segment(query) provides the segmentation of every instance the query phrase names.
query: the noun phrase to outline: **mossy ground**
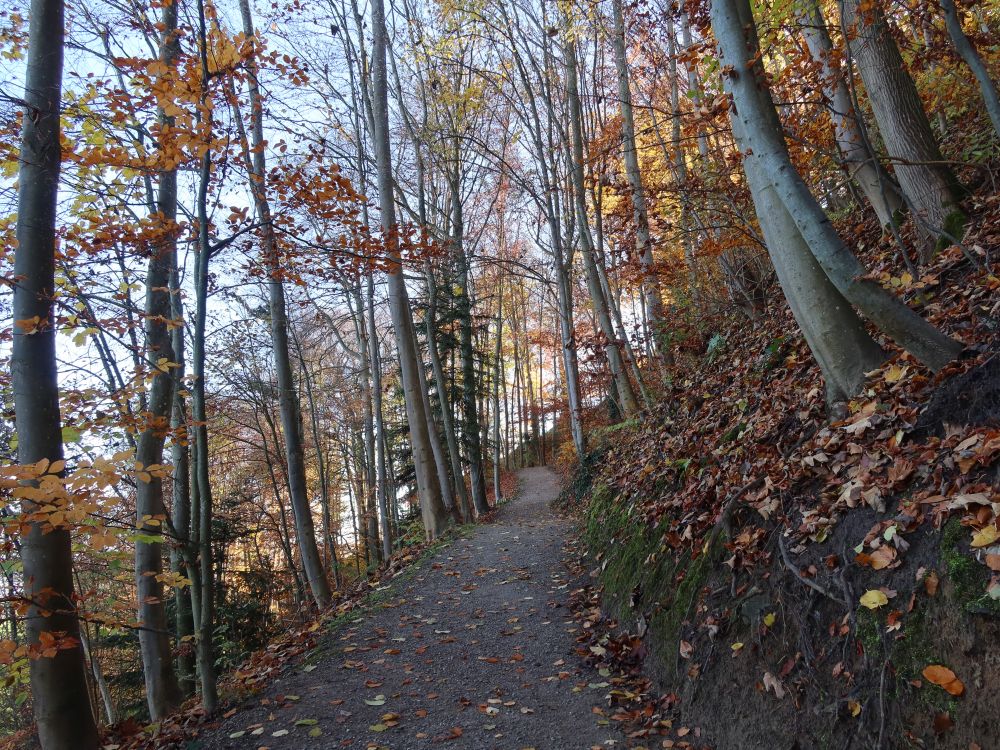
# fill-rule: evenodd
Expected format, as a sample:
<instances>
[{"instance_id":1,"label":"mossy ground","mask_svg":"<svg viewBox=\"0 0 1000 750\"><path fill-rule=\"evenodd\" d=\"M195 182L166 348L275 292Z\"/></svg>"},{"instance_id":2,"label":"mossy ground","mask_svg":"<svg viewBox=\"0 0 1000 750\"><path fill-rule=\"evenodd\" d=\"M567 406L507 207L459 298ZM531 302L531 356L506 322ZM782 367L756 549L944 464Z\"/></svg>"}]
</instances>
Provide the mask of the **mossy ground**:
<instances>
[{"instance_id":1,"label":"mossy ground","mask_svg":"<svg viewBox=\"0 0 1000 750\"><path fill-rule=\"evenodd\" d=\"M653 527L635 514L632 503L616 494L605 485L596 485L593 490L587 514L585 541L589 549L599 555L600 580L604 588L606 604L616 617L625 622L635 621L639 616L646 616L657 654L664 663L670 663L677 652L681 626L689 614L701 589L712 572L714 559L721 545L721 538L691 561L686 552L668 548L664 542L664 525Z\"/></svg>"}]
</instances>

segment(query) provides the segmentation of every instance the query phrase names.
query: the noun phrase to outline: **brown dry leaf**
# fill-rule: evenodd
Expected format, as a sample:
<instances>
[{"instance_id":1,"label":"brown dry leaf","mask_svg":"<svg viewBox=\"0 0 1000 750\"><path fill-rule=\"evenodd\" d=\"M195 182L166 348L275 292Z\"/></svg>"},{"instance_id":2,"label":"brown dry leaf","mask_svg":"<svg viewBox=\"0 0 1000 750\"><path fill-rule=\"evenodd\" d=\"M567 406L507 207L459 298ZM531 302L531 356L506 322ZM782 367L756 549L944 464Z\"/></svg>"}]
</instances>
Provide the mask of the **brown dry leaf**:
<instances>
[{"instance_id":1,"label":"brown dry leaf","mask_svg":"<svg viewBox=\"0 0 1000 750\"><path fill-rule=\"evenodd\" d=\"M960 696L964 691L964 684L957 677L954 672L950 669L941 665L930 665L922 671L923 677L933 684L937 685L953 696Z\"/></svg>"},{"instance_id":2,"label":"brown dry leaf","mask_svg":"<svg viewBox=\"0 0 1000 750\"><path fill-rule=\"evenodd\" d=\"M936 595L939 585L939 578L936 571L931 571L924 580L924 586L928 595L932 597Z\"/></svg>"}]
</instances>

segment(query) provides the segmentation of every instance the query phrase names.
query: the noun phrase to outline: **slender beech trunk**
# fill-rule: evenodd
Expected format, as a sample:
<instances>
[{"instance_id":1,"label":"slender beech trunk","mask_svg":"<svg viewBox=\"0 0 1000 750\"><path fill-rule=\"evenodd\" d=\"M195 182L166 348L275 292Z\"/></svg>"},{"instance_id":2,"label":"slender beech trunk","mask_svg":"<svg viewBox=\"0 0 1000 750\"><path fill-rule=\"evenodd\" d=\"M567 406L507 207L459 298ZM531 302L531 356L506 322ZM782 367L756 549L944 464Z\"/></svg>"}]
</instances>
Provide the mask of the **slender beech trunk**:
<instances>
[{"instance_id":1,"label":"slender beech trunk","mask_svg":"<svg viewBox=\"0 0 1000 750\"><path fill-rule=\"evenodd\" d=\"M392 532L389 514L389 480L387 471L384 420L383 414L380 347L375 320L374 277L372 273L366 275L366 323L364 327L368 338L368 348L371 365L372 381L373 426L376 443L376 474L378 513L381 535L383 559L388 561L392 554Z\"/></svg>"},{"instance_id":2,"label":"slender beech trunk","mask_svg":"<svg viewBox=\"0 0 1000 750\"><path fill-rule=\"evenodd\" d=\"M978 52L964 32L957 8L954 0L940 0L943 14L945 18L947 29L958 54L969 68L977 80L986 108L995 132L1000 138L1000 96L996 85L990 76L989 71Z\"/></svg>"},{"instance_id":3,"label":"slender beech trunk","mask_svg":"<svg viewBox=\"0 0 1000 750\"><path fill-rule=\"evenodd\" d=\"M191 583L175 592L175 632L177 643L177 671L179 686L184 697L192 695L195 689L195 668L193 640L194 630L193 612L198 608L199 577L191 542L191 528L192 510L190 485L189 432L184 398L178 387L174 394L171 423L172 496L172 530L175 538L171 550L171 570L178 574L186 574ZM170 282L172 319L176 321L183 321L183 314L177 265L177 255L175 250ZM184 381L184 326L176 326L172 332L174 355L177 366L174 373L178 384Z\"/></svg>"},{"instance_id":4,"label":"slender beech trunk","mask_svg":"<svg viewBox=\"0 0 1000 750\"><path fill-rule=\"evenodd\" d=\"M880 328L930 368L938 370L961 352L962 345L944 335L877 283L867 279L865 269L839 236L793 166L758 55L758 40L749 0L712 0L712 26L725 64L733 67L723 80L733 99L731 118L748 175L755 183L754 198L759 199L765 186L771 188L821 268L840 294ZM836 377L838 384L849 396L859 386L857 373L852 376L846 365ZM833 315L838 305L819 307L809 300L819 315ZM856 365L847 354L841 360ZM859 350L857 357L865 361L864 350ZM768 238L769 249L773 251L772 238Z\"/></svg>"},{"instance_id":5,"label":"slender beech trunk","mask_svg":"<svg viewBox=\"0 0 1000 750\"><path fill-rule=\"evenodd\" d=\"M841 166L850 178L857 184L876 213L882 227L886 227L895 222L904 205L897 186L869 149L861 131L843 72L840 67L818 0L805 0L801 10L803 35L813 60L818 64L825 98L834 127L835 138L840 155Z\"/></svg>"},{"instance_id":6,"label":"slender beech trunk","mask_svg":"<svg viewBox=\"0 0 1000 750\"><path fill-rule=\"evenodd\" d=\"M181 323L172 319L170 281L172 266L176 262L177 210L177 171L175 167L160 171L155 210L160 233L151 249L146 280L145 331L145 358L151 381L148 389L144 428L136 440L136 468L162 465L164 444L173 408L177 357L174 351L170 327ZM160 540L166 514L162 476L158 470L136 476L136 527L145 538L136 540L135 559L139 629L138 634L148 708L152 721L158 721L177 707L183 697L173 664L162 578L163 552ZM170 4L162 8L160 62L171 68L179 51L176 4ZM162 127L169 128L174 121L160 109L158 115Z\"/></svg>"},{"instance_id":7,"label":"slender beech trunk","mask_svg":"<svg viewBox=\"0 0 1000 750\"><path fill-rule=\"evenodd\" d=\"M192 341L192 418L194 423L195 451L194 470L199 512L197 516L200 589L200 609L196 642L197 665L202 692L202 705L207 713L214 713L218 705L217 678L214 661L215 578L213 570L212 529L213 498L209 472L209 457L205 382L207 307L211 247L209 231L208 194L211 179L212 149L207 147L201 159L196 204L198 236L195 264L195 317ZM201 126L206 142L213 129L212 110L208 106L210 80L207 33L204 0L198 0L198 36L202 93L200 99Z\"/></svg>"},{"instance_id":8,"label":"slender beech trunk","mask_svg":"<svg viewBox=\"0 0 1000 750\"><path fill-rule=\"evenodd\" d=\"M276 375L290 499L296 528L296 536L304 571L317 606L322 609L330 604L331 593L317 545L306 474L300 408L291 363L288 336L288 324L281 255L272 223L270 205L267 195L267 177L265 147L263 132L263 104L257 80L255 59L249 61L248 89L251 109L249 151L245 156L250 179L250 186L261 227L262 250L269 273L268 282L272 350ZM243 29L246 39L255 39L249 0L240 0ZM244 129L238 117L239 129Z\"/></svg>"},{"instance_id":9,"label":"slender beech trunk","mask_svg":"<svg viewBox=\"0 0 1000 750\"><path fill-rule=\"evenodd\" d=\"M884 144L903 194L911 207L919 230L927 240L921 254L922 260L929 260L933 252L935 241L943 232L953 235L961 234L965 216L958 205L961 189L955 176L942 155L913 80L906 68L880 4L855 0L841 0L841 12L849 42L849 49L856 62Z\"/></svg>"},{"instance_id":10,"label":"slender beech trunk","mask_svg":"<svg viewBox=\"0 0 1000 750\"><path fill-rule=\"evenodd\" d=\"M382 548L379 543L379 513L372 386L372 367L365 321L365 306L359 285L353 287L350 292L354 297L356 309L351 310L355 331L361 368L359 375L361 385L363 429L362 433L364 456L366 503L366 533L370 543L368 544L369 565L377 567L383 559Z\"/></svg>"},{"instance_id":11,"label":"slender beech trunk","mask_svg":"<svg viewBox=\"0 0 1000 750\"><path fill-rule=\"evenodd\" d=\"M388 273L389 303L397 347L412 450L425 533L431 540L440 535L448 524L448 513L442 498L442 489L436 466L420 380L420 364L418 360L408 296L400 257L393 191L392 167L389 140L387 68L386 62L387 40L384 0L372 0L373 51L372 56L372 105L378 188L382 227L388 258Z\"/></svg>"},{"instance_id":12,"label":"slender beech trunk","mask_svg":"<svg viewBox=\"0 0 1000 750\"><path fill-rule=\"evenodd\" d=\"M626 174L631 190L636 238L635 249L643 273L642 286L646 315L653 333L653 341L657 354L669 363L670 357L670 337L665 318L664 307L656 274L649 225L647 203L638 158L628 64L626 52L626 39L622 0L613 0L612 5L614 28L612 38L622 121L622 146Z\"/></svg>"},{"instance_id":13,"label":"slender beech trunk","mask_svg":"<svg viewBox=\"0 0 1000 750\"><path fill-rule=\"evenodd\" d=\"M582 117L578 87L578 71L575 41L567 30L567 39L565 45L566 67L566 81L570 115L572 157L571 161L572 183L581 248L592 305L604 338L604 349L614 383L622 402L622 409L627 417L639 412L639 404L627 373L600 279L593 243L589 228L584 181L584 161L582 127Z\"/></svg>"},{"instance_id":14,"label":"slender beech trunk","mask_svg":"<svg viewBox=\"0 0 1000 750\"><path fill-rule=\"evenodd\" d=\"M452 479L456 501L461 505L464 515L471 519L471 505L464 479L464 472L454 426L454 418L446 380L437 343L437 285L430 262L428 260L425 264L425 276L427 288L428 302L425 314L425 333L433 378L436 385L441 411L442 424L452 472Z\"/></svg>"},{"instance_id":15,"label":"slender beech trunk","mask_svg":"<svg viewBox=\"0 0 1000 750\"><path fill-rule=\"evenodd\" d=\"M470 469L471 496L476 516L489 512L486 496L485 476L478 413L477 384L474 355L472 309L469 272L469 259L466 253L464 241L464 219L461 195L460 166L457 162L460 152L459 144L455 144L456 160L450 180L452 200L452 248L458 267L458 288L457 303L460 326L460 346L462 373L462 396L464 424L463 432Z\"/></svg>"},{"instance_id":16,"label":"slender beech trunk","mask_svg":"<svg viewBox=\"0 0 1000 750\"><path fill-rule=\"evenodd\" d=\"M26 109L22 122L14 276L20 280L13 292L12 388L18 437L17 458L21 466L44 461L62 463L63 455L53 300L55 289L56 209L61 161L60 130L64 29L64 6L62 0L32 0L24 97ZM31 602L24 624L28 644L36 647L42 634L60 634L65 639L54 655L31 659L29 667L34 717L42 750L92 750L100 744L89 695L74 588L70 529L34 520L20 539L25 598ZM25 513L34 513L39 506L27 498L21 503Z\"/></svg>"}]
</instances>

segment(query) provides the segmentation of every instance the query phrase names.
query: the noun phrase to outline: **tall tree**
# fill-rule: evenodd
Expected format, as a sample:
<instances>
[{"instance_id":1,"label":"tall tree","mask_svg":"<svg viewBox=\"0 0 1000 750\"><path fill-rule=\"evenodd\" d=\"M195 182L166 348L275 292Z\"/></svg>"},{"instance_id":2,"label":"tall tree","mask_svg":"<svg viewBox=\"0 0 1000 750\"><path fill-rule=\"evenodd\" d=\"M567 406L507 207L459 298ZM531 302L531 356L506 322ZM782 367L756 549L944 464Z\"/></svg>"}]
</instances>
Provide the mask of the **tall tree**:
<instances>
[{"instance_id":1,"label":"tall tree","mask_svg":"<svg viewBox=\"0 0 1000 750\"><path fill-rule=\"evenodd\" d=\"M582 123L582 112L579 93L576 31L567 12L564 45L566 86L569 106L571 182L582 257L587 277L587 283L595 316L604 339L604 351L620 401L623 414L629 416L639 411L639 403L628 375L598 269L598 261L589 225L584 178L584 153Z\"/></svg>"},{"instance_id":2,"label":"tall tree","mask_svg":"<svg viewBox=\"0 0 1000 750\"><path fill-rule=\"evenodd\" d=\"M177 357L174 351L171 327L182 323L173 320L171 277L176 259L178 193L176 164L171 164L160 170L155 204L158 235L151 248L146 279L145 335L146 363L151 379L148 394L144 428L136 440L137 468L158 467L162 464L165 438L173 411L176 386ZM136 484L136 527L143 533L136 542L135 563L140 643L147 703L151 718L155 721L170 713L183 700L173 663L162 579L163 565L162 544L158 540L165 521L165 508L162 471L157 468L138 473ZM170 3L161 10L160 62L169 70L174 69L179 51L177 3ZM161 132L168 132L175 122L160 106L157 111ZM165 154L168 163L175 161L173 155Z\"/></svg>"},{"instance_id":3,"label":"tall tree","mask_svg":"<svg viewBox=\"0 0 1000 750\"><path fill-rule=\"evenodd\" d=\"M941 9L944 15L947 29L957 52L976 78L988 114L996 134L1000 138L1000 94L995 83L991 77L988 69L982 58L964 31L959 13L955 0L940 0Z\"/></svg>"},{"instance_id":4,"label":"tall tree","mask_svg":"<svg viewBox=\"0 0 1000 750\"><path fill-rule=\"evenodd\" d=\"M886 227L895 222L904 205L897 186L870 150L861 130L847 83L840 65L818 0L805 0L800 9L803 33L811 56L819 66L825 100L832 121L842 167L850 178L857 184L875 211L882 226Z\"/></svg>"},{"instance_id":5,"label":"tall tree","mask_svg":"<svg viewBox=\"0 0 1000 750\"><path fill-rule=\"evenodd\" d=\"M296 536L304 570L315 602L322 609L330 603L331 591L317 546L306 475L300 406L292 369L289 345L287 312L280 250L272 221L271 208L267 193L267 175L263 120L263 102L258 81L258 71L255 57L248 59L248 88L251 109L249 147L245 152L251 191L261 227L262 249L268 273L268 289L272 350L277 379L282 435L285 451L289 492L296 529ZM255 40L255 35L249 0L240 0L243 29L246 39ZM241 120L237 115L238 127L243 128Z\"/></svg>"},{"instance_id":6,"label":"tall tree","mask_svg":"<svg viewBox=\"0 0 1000 750\"><path fill-rule=\"evenodd\" d=\"M15 253L13 307L12 382L18 442L17 459L22 466L44 462L48 472L59 473L64 465L53 303L55 291L56 211L61 163L60 122L64 33L64 5L62 0L32 0L31 7L18 182L17 247ZM74 587L70 529L34 519L20 541L25 595L30 604L24 625L28 643L37 649L44 635L58 644L53 654L47 649L29 662L33 710L42 750L90 750L98 747L99 741L90 699L80 635L79 613ZM34 513L39 507L28 495L23 501L25 513Z\"/></svg>"},{"instance_id":7,"label":"tall tree","mask_svg":"<svg viewBox=\"0 0 1000 750\"><path fill-rule=\"evenodd\" d=\"M791 238L799 249L807 248L842 298L859 309L870 320L932 369L940 369L961 351L962 345L941 333L876 282L866 278L865 269L842 240L792 164L760 58L756 27L748 0L713 0L711 8L713 29L725 69L724 82L732 97L730 116L755 200L760 201L769 190L780 204L774 206L775 212L787 214L786 226L796 228ZM863 372L879 354L870 344L854 347L847 338L832 340L837 350L824 369L843 394L852 395L863 383ZM823 317L836 315L841 304L828 294L826 306L820 307L808 295L801 301L809 306L815 321L803 323L804 330L813 325L824 327ZM776 251L786 237L769 230L768 245L777 266L780 262ZM770 212L758 206L758 212L766 228ZM844 331L857 331L859 324L851 323Z\"/></svg>"},{"instance_id":8,"label":"tall tree","mask_svg":"<svg viewBox=\"0 0 1000 750\"><path fill-rule=\"evenodd\" d=\"M942 155L913 80L907 70L880 1L841 0L842 18L847 34L849 51L856 61L887 155L903 193L909 204L920 232L926 239L920 257L926 261L931 257L938 237L950 238L961 234L965 216L959 205L961 190L957 179Z\"/></svg>"},{"instance_id":9,"label":"tall tree","mask_svg":"<svg viewBox=\"0 0 1000 750\"><path fill-rule=\"evenodd\" d=\"M622 146L625 169L631 192L635 230L635 248L643 273L642 285L646 317L651 328L657 352L662 357L669 360L670 352L670 338L666 323L663 303L655 270L646 196L639 164L630 83L630 72L627 58L626 35L622 0L612 0L613 26L612 40L617 77L617 85L622 121Z\"/></svg>"},{"instance_id":10,"label":"tall tree","mask_svg":"<svg viewBox=\"0 0 1000 750\"><path fill-rule=\"evenodd\" d=\"M389 304L396 341L413 458L416 474L425 533L431 538L439 536L448 524L448 512L442 500L442 491L428 426L416 347L408 293L403 276L395 209L389 135L387 65L387 34L384 0L374 0L372 4L372 120L381 222L387 252Z\"/></svg>"}]
</instances>

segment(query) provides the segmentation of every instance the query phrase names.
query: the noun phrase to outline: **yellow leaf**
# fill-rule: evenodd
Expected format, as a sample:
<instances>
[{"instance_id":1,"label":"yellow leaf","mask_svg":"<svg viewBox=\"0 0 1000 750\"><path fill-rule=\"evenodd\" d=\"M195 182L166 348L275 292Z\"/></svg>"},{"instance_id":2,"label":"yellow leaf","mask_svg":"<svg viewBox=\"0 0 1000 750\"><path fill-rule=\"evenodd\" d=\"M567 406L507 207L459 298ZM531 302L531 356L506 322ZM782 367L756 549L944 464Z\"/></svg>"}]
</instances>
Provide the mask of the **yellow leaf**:
<instances>
[{"instance_id":1,"label":"yellow leaf","mask_svg":"<svg viewBox=\"0 0 1000 750\"><path fill-rule=\"evenodd\" d=\"M1000 537L1000 533L994 524L985 527L974 534L971 544L972 548L979 548L989 546L996 542Z\"/></svg>"},{"instance_id":2,"label":"yellow leaf","mask_svg":"<svg viewBox=\"0 0 1000 750\"><path fill-rule=\"evenodd\" d=\"M860 604L872 610L879 608L888 604L888 598L881 590L870 590L860 597Z\"/></svg>"},{"instance_id":3,"label":"yellow leaf","mask_svg":"<svg viewBox=\"0 0 1000 750\"><path fill-rule=\"evenodd\" d=\"M776 615L773 613L768 613L763 619L764 625L768 627L772 627L776 621Z\"/></svg>"},{"instance_id":4,"label":"yellow leaf","mask_svg":"<svg viewBox=\"0 0 1000 750\"><path fill-rule=\"evenodd\" d=\"M884 376L885 383L895 383L902 379L905 373L905 368L902 368L897 365L892 365L886 372Z\"/></svg>"},{"instance_id":5,"label":"yellow leaf","mask_svg":"<svg viewBox=\"0 0 1000 750\"><path fill-rule=\"evenodd\" d=\"M862 709L861 704L855 701L848 701L848 707L852 716L856 717L860 714Z\"/></svg>"}]
</instances>

